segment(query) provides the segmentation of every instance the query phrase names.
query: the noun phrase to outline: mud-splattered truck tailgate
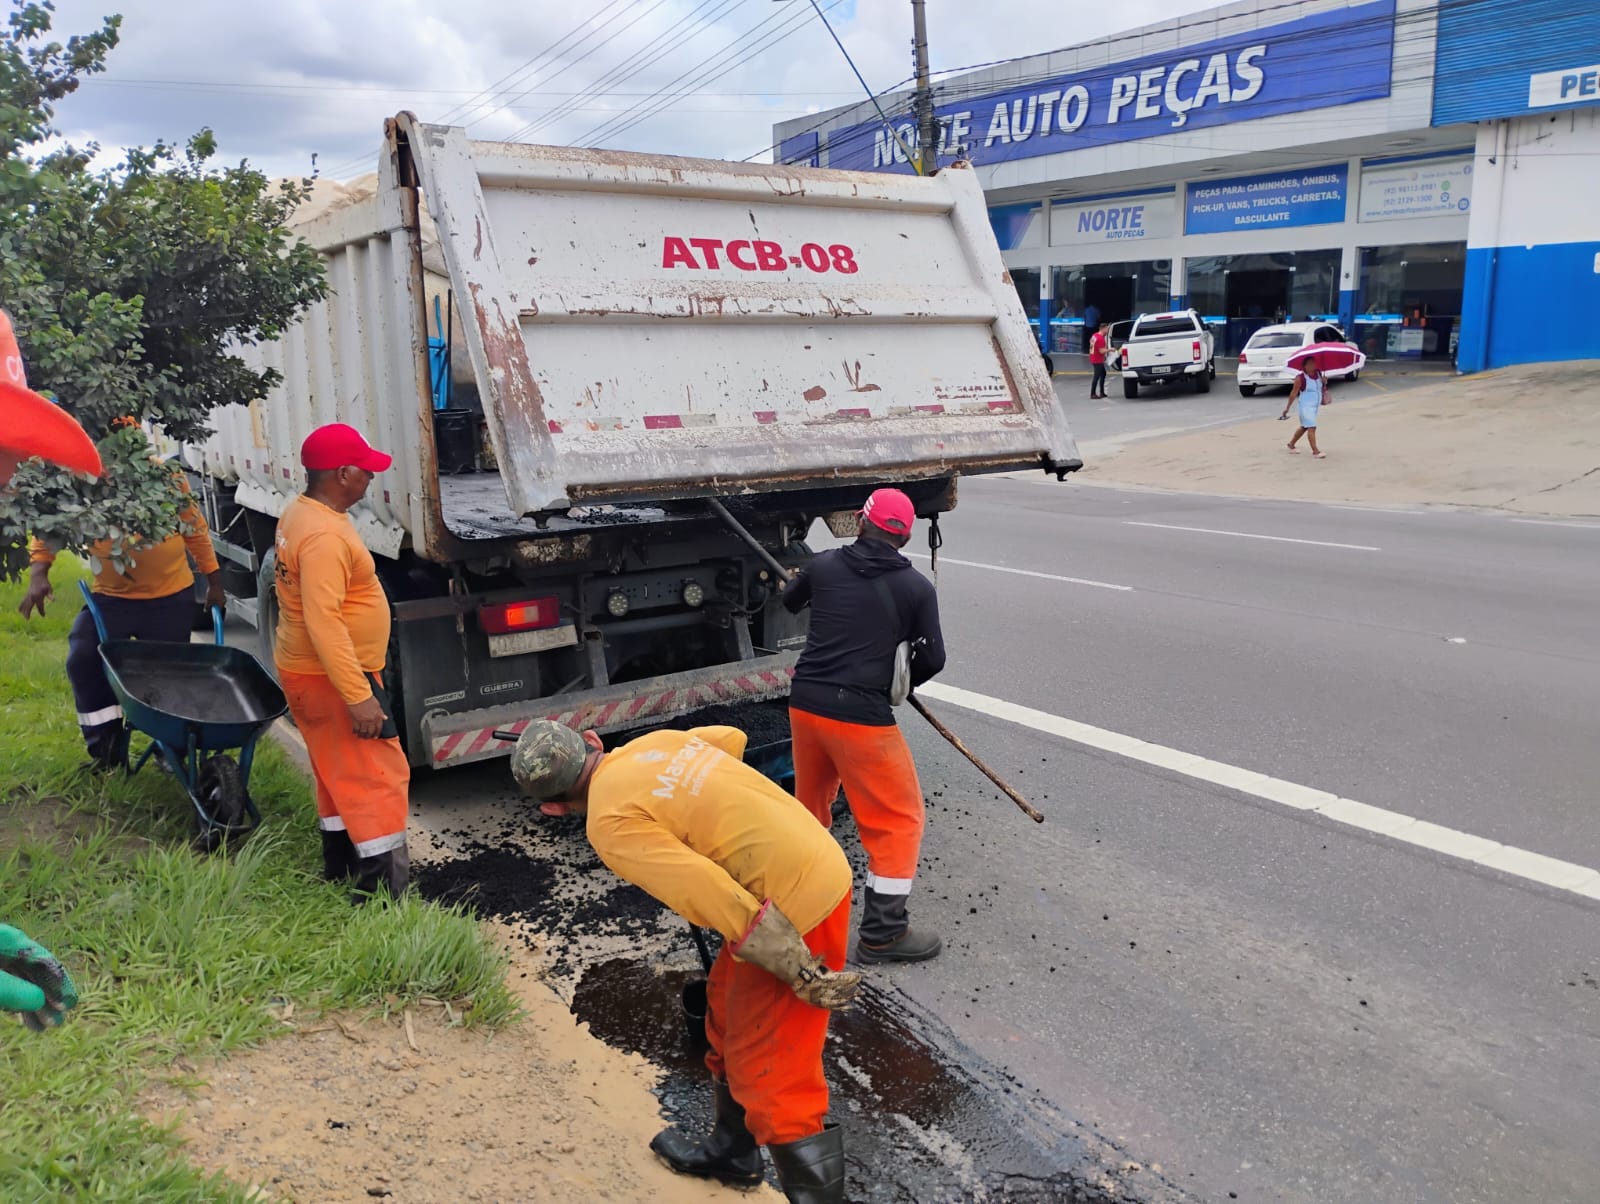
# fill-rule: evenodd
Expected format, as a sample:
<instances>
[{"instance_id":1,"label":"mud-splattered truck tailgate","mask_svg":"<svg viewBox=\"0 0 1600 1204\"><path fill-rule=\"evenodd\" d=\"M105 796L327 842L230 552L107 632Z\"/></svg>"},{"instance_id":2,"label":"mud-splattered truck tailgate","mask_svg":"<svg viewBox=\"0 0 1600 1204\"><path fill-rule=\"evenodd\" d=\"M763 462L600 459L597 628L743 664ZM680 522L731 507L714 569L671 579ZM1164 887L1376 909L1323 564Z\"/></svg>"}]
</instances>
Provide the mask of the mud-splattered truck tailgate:
<instances>
[{"instance_id":1,"label":"mud-splattered truck tailgate","mask_svg":"<svg viewBox=\"0 0 1600 1204\"><path fill-rule=\"evenodd\" d=\"M720 497L766 550L797 567L811 556L805 536L819 517L844 530L872 487L898 483L926 518L953 507L960 474L1027 469L1062 475L1080 466L1076 448L1000 254L974 173L958 165L927 179L488 142L402 114L387 123L377 173L295 227L326 262L331 293L278 338L240 351L283 378L268 394L217 410L215 437L186 451L239 607L270 635L275 607L272 542L275 518L305 482L297 450L314 426L343 420L395 457L351 515L378 562L396 622L388 679L412 762L444 766L501 755L531 717L619 732L711 705L784 697L806 624L778 604L778 577L706 500Z\"/></svg>"},{"instance_id":2,"label":"mud-splattered truck tailgate","mask_svg":"<svg viewBox=\"0 0 1600 1204\"><path fill-rule=\"evenodd\" d=\"M819 478L884 480L945 469L976 471L1051 463L1070 468L1078 456L992 234L982 193L973 172L955 167L928 179L669 158L640 154L468 141L460 129L415 125L410 144L466 321L466 338L476 373L495 403L484 407L513 507L525 514L593 500L645 500L811 483Z\"/></svg>"}]
</instances>

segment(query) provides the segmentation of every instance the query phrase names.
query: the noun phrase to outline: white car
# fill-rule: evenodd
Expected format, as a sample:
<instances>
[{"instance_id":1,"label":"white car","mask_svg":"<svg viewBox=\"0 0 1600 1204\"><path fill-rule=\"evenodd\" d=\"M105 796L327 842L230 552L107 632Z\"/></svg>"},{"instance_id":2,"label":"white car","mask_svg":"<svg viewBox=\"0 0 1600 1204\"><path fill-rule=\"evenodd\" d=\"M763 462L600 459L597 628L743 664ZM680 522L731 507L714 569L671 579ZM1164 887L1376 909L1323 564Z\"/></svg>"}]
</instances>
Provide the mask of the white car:
<instances>
[{"instance_id":1,"label":"white car","mask_svg":"<svg viewBox=\"0 0 1600 1204\"><path fill-rule=\"evenodd\" d=\"M1344 334L1336 325L1316 322L1297 322L1266 326L1257 330L1239 356L1237 378L1240 394L1251 397L1259 387L1280 386L1291 387L1298 374L1297 370L1285 366L1287 358L1304 347L1319 343L1349 343ZM1360 360L1356 365L1327 372L1326 378L1356 380L1359 376Z\"/></svg>"}]
</instances>

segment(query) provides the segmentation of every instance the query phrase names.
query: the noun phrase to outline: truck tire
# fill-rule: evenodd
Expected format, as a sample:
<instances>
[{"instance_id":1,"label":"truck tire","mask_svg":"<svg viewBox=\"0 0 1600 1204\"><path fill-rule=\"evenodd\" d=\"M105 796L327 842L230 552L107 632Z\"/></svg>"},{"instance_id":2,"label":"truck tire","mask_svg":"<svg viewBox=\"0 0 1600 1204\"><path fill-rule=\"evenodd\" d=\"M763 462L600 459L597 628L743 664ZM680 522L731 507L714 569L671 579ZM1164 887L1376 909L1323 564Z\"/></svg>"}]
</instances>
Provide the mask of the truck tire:
<instances>
[{"instance_id":1,"label":"truck tire","mask_svg":"<svg viewBox=\"0 0 1600 1204\"><path fill-rule=\"evenodd\" d=\"M1123 390L1125 399L1137 399L1139 387L1137 380L1129 380L1125 378L1123 381Z\"/></svg>"},{"instance_id":2,"label":"truck tire","mask_svg":"<svg viewBox=\"0 0 1600 1204\"><path fill-rule=\"evenodd\" d=\"M1254 396L1257 390L1257 386L1252 384L1239 384L1239 391L1241 396L1248 397Z\"/></svg>"},{"instance_id":3,"label":"truck tire","mask_svg":"<svg viewBox=\"0 0 1600 1204\"><path fill-rule=\"evenodd\" d=\"M1203 369L1201 373L1196 374L1193 378L1195 392L1199 394L1205 394L1210 392L1211 384L1211 376L1209 370Z\"/></svg>"},{"instance_id":4,"label":"truck tire","mask_svg":"<svg viewBox=\"0 0 1600 1204\"><path fill-rule=\"evenodd\" d=\"M1053 358L1049 355L1045 353L1043 360L1046 373L1053 378L1055 372Z\"/></svg>"}]
</instances>

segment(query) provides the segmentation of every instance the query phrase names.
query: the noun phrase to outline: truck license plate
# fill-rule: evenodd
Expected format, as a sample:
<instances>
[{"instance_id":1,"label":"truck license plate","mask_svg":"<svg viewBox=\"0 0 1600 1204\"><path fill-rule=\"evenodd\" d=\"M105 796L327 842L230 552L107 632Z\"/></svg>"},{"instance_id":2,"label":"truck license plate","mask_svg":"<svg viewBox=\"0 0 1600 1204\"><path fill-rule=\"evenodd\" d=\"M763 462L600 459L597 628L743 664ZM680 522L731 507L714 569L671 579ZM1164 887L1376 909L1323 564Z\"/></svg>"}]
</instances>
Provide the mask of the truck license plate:
<instances>
[{"instance_id":1,"label":"truck license plate","mask_svg":"<svg viewBox=\"0 0 1600 1204\"><path fill-rule=\"evenodd\" d=\"M1167 373L1171 370L1169 366L1156 366L1151 368L1151 372L1154 374L1163 374Z\"/></svg>"}]
</instances>

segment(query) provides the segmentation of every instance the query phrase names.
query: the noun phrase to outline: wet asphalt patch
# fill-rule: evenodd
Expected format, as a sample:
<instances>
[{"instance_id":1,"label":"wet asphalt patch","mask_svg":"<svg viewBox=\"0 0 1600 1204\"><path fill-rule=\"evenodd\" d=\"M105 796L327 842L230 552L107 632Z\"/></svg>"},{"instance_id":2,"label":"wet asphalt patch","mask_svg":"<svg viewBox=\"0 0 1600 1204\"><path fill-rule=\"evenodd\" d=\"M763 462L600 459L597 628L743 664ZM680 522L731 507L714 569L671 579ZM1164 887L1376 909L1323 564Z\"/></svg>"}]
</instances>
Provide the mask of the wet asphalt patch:
<instances>
[{"instance_id":1,"label":"wet asphalt patch","mask_svg":"<svg viewBox=\"0 0 1600 1204\"><path fill-rule=\"evenodd\" d=\"M1169 1180L1131 1161L1115 1144L1073 1119L965 1046L939 1018L872 971L859 1004L832 1023L825 1057L834 1117L846 1127L849 1200L869 1204L933 1204L960 1201L1166 1204L1184 1197ZM582 836L581 821L547 819L513 808L498 832L447 832L459 856L415 867L416 888L428 898L465 904L482 916L510 924L544 958L548 978L595 1035L617 1048L645 1056L662 1070L656 1090L666 1120L696 1134L710 1130L711 1095L701 1047L692 1043L680 1003L683 984L702 975L684 922L637 888L621 882L598 861ZM860 861L858 842L850 838L846 849Z\"/></svg>"}]
</instances>

